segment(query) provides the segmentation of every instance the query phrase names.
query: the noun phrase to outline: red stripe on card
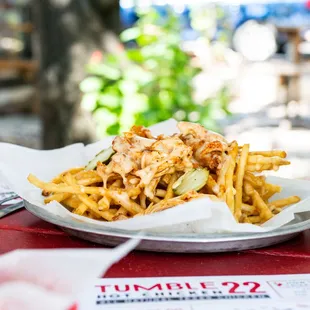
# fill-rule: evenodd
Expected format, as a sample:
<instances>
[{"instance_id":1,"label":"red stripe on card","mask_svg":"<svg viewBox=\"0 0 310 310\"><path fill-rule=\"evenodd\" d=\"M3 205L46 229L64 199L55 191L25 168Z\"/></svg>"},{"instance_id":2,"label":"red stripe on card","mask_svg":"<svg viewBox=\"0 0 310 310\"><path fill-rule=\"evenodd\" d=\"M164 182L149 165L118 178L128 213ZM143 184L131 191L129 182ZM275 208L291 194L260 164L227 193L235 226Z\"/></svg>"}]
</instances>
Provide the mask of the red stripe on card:
<instances>
[{"instance_id":1,"label":"red stripe on card","mask_svg":"<svg viewBox=\"0 0 310 310\"><path fill-rule=\"evenodd\" d=\"M72 305L68 310L78 310L78 305L76 303Z\"/></svg>"}]
</instances>

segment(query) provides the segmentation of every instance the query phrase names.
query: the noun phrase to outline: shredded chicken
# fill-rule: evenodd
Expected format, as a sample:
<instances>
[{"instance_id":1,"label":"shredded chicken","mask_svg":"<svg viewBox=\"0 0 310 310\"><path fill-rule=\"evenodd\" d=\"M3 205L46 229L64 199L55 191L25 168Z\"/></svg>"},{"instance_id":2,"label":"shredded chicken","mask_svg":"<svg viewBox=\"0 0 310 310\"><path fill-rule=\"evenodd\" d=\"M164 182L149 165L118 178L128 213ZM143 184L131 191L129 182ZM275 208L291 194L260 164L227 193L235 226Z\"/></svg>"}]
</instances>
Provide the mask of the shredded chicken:
<instances>
[{"instance_id":1,"label":"shredded chicken","mask_svg":"<svg viewBox=\"0 0 310 310\"><path fill-rule=\"evenodd\" d=\"M181 133L185 135L190 134L201 140L205 140L207 142L220 141L227 146L227 142L225 138L219 134L212 131L206 129L202 126L200 124L187 122L179 122L178 125L177 125Z\"/></svg>"},{"instance_id":2,"label":"shredded chicken","mask_svg":"<svg viewBox=\"0 0 310 310\"><path fill-rule=\"evenodd\" d=\"M154 137L152 135L150 130L142 126L133 126L130 131L135 134L141 137L152 139L154 139Z\"/></svg>"},{"instance_id":3,"label":"shredded chicken","mask_svg":"<svg viewBox=\"0 0 310 310\"><path fill-rule=\"evenodd\" d=\"M207 130L202 126L198 124L186 122L181 122L177 124L181 133L180 138L186 145L191 147L193 151L193 155L195 160L201 165L213 171L221 169L225 157L224 153L227 148L227 142L224 137L216 133Z\"/></svg>"},{"instance_id":4,"label":"shredded chicken","mask_svg":"<svg viewBox=\"0 0 310 310\"><path fill-rule=\"evenodd\" d=\"M161 135L155 139L149 130L140 126L134 126L129 132L125 132L123 136L118 136L113 140L112 147L115 152L110 161L107 165L100 164L97 169L98 173L102 178L105 186L106 187L110 175L120 175L126 188L144 188L143 193L150 199L154 198L156 188L159 182L161 177L178 172L185 173L191 169L200 166L206 167L211 170L216 170L221 167L223 160L223 154L227 146L225 139L221 136L215 133L208 131L199 125L185 122L178 123L181 134L175 134L171 136ZM135 178L134 185L127 180L129 175Z\"/></svg>"}]
</instances>

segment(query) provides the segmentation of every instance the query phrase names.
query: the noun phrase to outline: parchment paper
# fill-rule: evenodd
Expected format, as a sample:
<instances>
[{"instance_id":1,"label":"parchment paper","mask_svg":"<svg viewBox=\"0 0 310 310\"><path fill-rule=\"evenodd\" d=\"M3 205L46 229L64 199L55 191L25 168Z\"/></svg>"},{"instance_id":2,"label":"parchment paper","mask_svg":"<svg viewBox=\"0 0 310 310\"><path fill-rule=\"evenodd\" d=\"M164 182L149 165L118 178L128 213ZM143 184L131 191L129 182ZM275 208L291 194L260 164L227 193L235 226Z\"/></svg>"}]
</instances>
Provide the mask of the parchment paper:
<instances>
[{"instance_id":1,"label":"parchment paper","mask_svg":"<svg viewBox=\"0 0 310 310\"><path fill-rule=\"evenodd\" d=\"M72 214L56 201L44 206L41 190L36 188L26 180L30 172L44 181L48 181L58 174L67 169L74 167L83 166L101 150L110 146L114 137L110 137L106 139L90 145L76 144L59 149L44 151L30 149L10 144L0 143L0 171L9 187L24 199L52 213L74 221L78 220L106 227L137 231L144 230L161 232L190 233L235 232L262 232L275 229L289 222L294 218L294 214L299 212L310 211L310 181L294 180L272 177L268 178L270 182L282 186L284 190L273 199L294 195L300 196L302 200L298 203L289 207L261 226L257 226L250 224L240 224L236 223L226 204L222 202L215 202L207 198L200 199L186 203L168 210L146 216L142 216L127 220L109 223L90 219ZM163 133L167 135L178 132L175 120L169 120L151 127L152 132L156 135Z\"/></svg>"}]
</instances>

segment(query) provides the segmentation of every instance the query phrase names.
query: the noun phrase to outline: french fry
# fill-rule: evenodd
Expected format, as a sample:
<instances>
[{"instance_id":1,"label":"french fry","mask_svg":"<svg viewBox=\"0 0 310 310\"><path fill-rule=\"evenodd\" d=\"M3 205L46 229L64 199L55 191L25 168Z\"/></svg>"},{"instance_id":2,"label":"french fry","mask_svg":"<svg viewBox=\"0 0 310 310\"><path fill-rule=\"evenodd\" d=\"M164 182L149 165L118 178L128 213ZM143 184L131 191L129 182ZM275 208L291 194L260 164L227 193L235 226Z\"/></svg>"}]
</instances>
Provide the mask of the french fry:
<instances>
[{"instance_id":1,"label":"french fry","mask_svg":"<svg viewBox=\"0 0 310 310\"><path fill-rule=\"evenodd\" d=\"M97 194L94 194L90 195L90 198L94 200L94 201L98 203L100 201L101 197L102 196Z\"/></svg>"},{"instance_id":2,"label":"french fry","mask_svg":"<svg viewBox=\"0 0 310 310\"><path fill-rule=\"evenodd\" d=\"M59 184L59 183L63 182L63 175L68 173L73 174L77 174L77 173L82 171L85 168L83 167L75 167L77 168L72 168L65 171L58 175L54 178L51 181L51 183Z\"/></svg>"},{"instance_id":3,"label":"french fry","mask_svg":"<svg viewBox=\"0 0 310 310\"><path fill-rule=\"evenodd\" d=\"M116 213L117 217L118 215L122 215L127 216L128 212L124 207L120 207L117 211Z\"/></svg>"},{"instance_id":4,"label":"french fry","mask_svg":"<svg viewBox=\"0 0 310 310\"><path fill-rule=\"evenodd\" d=\"M151 180L149 184L145 187L144 192L147 198L148 198L152 201L156 201L155 195L157 186L158 186L160 179L161 178L153 178L155 179Z\"/></svg>"},{"instance_id":5,"label":"french fry","mask_svg":"<svg viewBox=\"0 0 310 310\"><path fill-rule=\"evenodd\" d=\"M108 221L112 221L114 216L112 212L109 211L111 210L104 211L100 211L96 202L92 200L85 194L82 194L78 196L81 201L93 212L98 216Z\"/></svg>"},{"instance_id":6,"label":"french fry","mask_svg":"<svg viewBox=\"0 0 310 310\"><path fill-rule=\"evenodd\" d=\"M196 198L205 197L206 195L192 192L188 192L190 193L183 194L183 195L168 199L169 200L162 200L158 203L150 206L144 211L142 212L138 212L142 215L151 214L157 212L163 211L167 209L171 208L175 206L186 202ZM208 196L215 196L213 195L207 195Z\"/></svg>"},{"instance_id":7,"label":"french fry","mask_svg":"<svg viewBox=\"0 0 310 310\"><path fill-rule=\"evenodd\" d=\"M252 224L248 218L247 216L242 215L240 219L240 223L247 223Z\"/></svg>"},{"instance_id":8,"label":"french fry","mask_svg":"<svg viewBox=\"0 0 310 310\"><path fill-rule=\"evenodd\" d=\"M163 176L162 177L160 181L160 184L163 186L167 186L169 183L170 179L172 175L170 174L166 174Z\"/></svg>"},{"instance_id":9,"label":"french fry","mask_svg":"<svg viewBox=\"0 0 310 310\"><path fill-rule=\"evenodd\" d=\"M272 157L277 156L282 158L286 158L287 155L285 151L279 150L274 150L272 151L262 151L250 152L249 154L250 156L255 155L259 155L267 157Z\"/></svg>"},{"instance_id":10,"label":"french fry","mask_svg":"<svg viewBox=\"0 0 310 310\"><path fill-rule=\"evenodd\" d=\"M52 201L56 201L61 202L70 197L72 195L69 193L58 193L54 194L44 199L44 203L47 204L51 202Z\"/></svg>"},{"instance_id":11,"label":"french fry","mask_svg":"<svg viewBox=\"0 0 310 310\"><path fill-rule=\"evenodd\" d=\"M118 214L113 217L113 221L117 221L129 219L127 218L129 217L123 214Z\"/></svg>"},{"instance_id":12,"label":"french fry","mask_svg":"<svg viewBox=\"0 0 310 310\"><path fill-rule=\"evenodd\" d=\"M273 201L268 204L269 207L272 208L270 207L278 208L282 208L289 205L296 203L300 201L300 197L296 196L291 196L289 197Z\"/></svg>"},{"instance_id":13,"label":"french fry","mask_svg":"<svg viewBox=\"0 0 310 310\"><path fill-rule=\"evenodd\" d=\"M109 212L115 216L117 213L119 209L113 208L111 208L110 207Z\"/></svg>"},{"instance_id":14,"label":"french fry","mask_svg":"<svg viewBox=\"0 0 310 310\"><path fill-rule=\"evenodd\" d=\"M74 209L78 208L80 206L81 202L76 195L71 195L70 193L70 197L69 197L63 201L64 205L66 205L66 206L71 208Z\"/></svg>"},{"instance_id":15,"label":"french fry","mask_svg":"<svg viewBox=\"0 0 310 310\"><path fill-rule=\"evenodd\" d=\"M278 165L268 164L247 164L246 169L246 171L255 172L260 172L269 170L278 171L279 167Z\"/></svg>"},{"instance_id":16,"label":"french fry","mask_svg":"<svg viewBox=\"0 0 310 310\"><path fill-rule=\"evenodd\" d=\"M96 171L92 170L82 170L78 172L79 173L74 174L74 176L77 181L80 180L91 178L94 178L98 176L98 173ZM63 175L67 173L65 172L63 173L61 174ZM68 172L70 172L69 170Z\"/></svg>"},{"instance_id":17,"label":"french fry","mask_svg":"<svg viewBox=\"0 0 310 310\"><path fill-rule=\"evenodd\" d=\"M241 216L242 200L242 195L243 181L245 173L245 168L249 151L249 145L245 144L242 149L238 164L237 165L236 176L235 187L236 191L235 200L235 208L233 213L237 222L238 222Z\"/></svg>"},{"instance_id":18,"label":"french fry","mask_svg":"<svg viewBox=\"0 0 310 310\"><path fill-rule=\"evenodd\" d=\"M42 196L48 197L51 193L43 189L42 192Z\"/></svg>"},{"instance_id":19,"label":"french fry","mask_svg":"<svg viewBox=\"0 0 310 310\"><path fill-rule=\"evenodd\" d=\"M265 192L263 196L262 197L264 201L269 201L267 200L275 194L278 193L280 193L282 189L280 186L268 183L265 183L264 188L265 188Z\"/></svg>"},{"instance_id":20,"label":"french fry","mask_svg":"<svg viewBox=\"0 0 310 310\"><path fill-rule=\"evenodd\" d=\"M254 224L258 224L264 221L262 217L261 219L261 217L256 215L257 216L248 216L247 218L248 222Z\"/></svg>"},{"instance_id":21,"label":"french fry","mask_svg":"<svg viewBox=\"0 0 310 310\"><path fill-rule=\"evenodd\" d=\"M162 200L161 199L155 196L153 198L149 198L150 200L151 201L157 204L158 203Z\"/></svg>"},{"instance_id":22,"label":"french fry","mask_svg":"<svg viewBox=\"0 0 310 310\"><path fill-rule=\"evenodd\" d=\"M251 200L252 200L251 196L248 195L244 193L244 192L243 190L242 197L242 202L247 204L251 204Z\"/></svg>"},{"instance_id":23,"label":"french fry","mask_svg":"<svg viewBox=\"0 0 310 310\"><path fill-rule=\"evenodd\" d=\"M77 196L79 200L89 208L91 212L90 211L91 214L94 213L93 217L104 218L105 220L112 221L113 217L113 213L112 215L109 211L103 211L99 210L99 207L97 203L93 200L86 194L78 194ZM68 173L64 175L64 179L68 185L74 186L76 183L76 181L73 176L69 173Z\"/></svg>"},{"instance_id":24,"label":"french fry","mask_svg":"<svg viewBox=\"0 0 310 310\"><path fill-rule=\"evenodd\" d=\"M101 211L109 210L110 206L110 200L112 199L107 198L109 197L103 196L98 202L98 209Z\"/></svg>"},{"instance_id":25,"label":"french fry","mask_svg":"<svg viewBox=\"0 0 310 310\"><path fill-rule=\"evenodd\" d=\"M263 219L265 220L269 220L269 219L274 216L264 201L260 196L257 191L253 188L251 184L247 182L245 182L244 185L244 187L246 194L252 197L253 203L256 207L259 212L259 216Z\"/></svg>"},{"instance_id":26,"label":"french fry","mask_svg":"<svg viewBox=\"0 0 310 310\"><path fill-rule=\"evenodd\" d=\"M222 199L226 190L225 183L226 178L226 174L230 165L230 161L232 160L230 156L227 156L225 159L223 166L219 173L217 181L218 187L219 188L219 192L218 196Z\"/></svg>"},{"instance_id":27,"label":"french fry","mask_svg":"<svg viewBox=\"0 0 310 310\"><path fill-rule=\"evenodd\" d=\"M76 184L86 186L91 185L93 184L102 182L102 178L99 176L94 177L85 179L83 179L77 180Z\"/></svg>"},{"instance_id":28,"label":"french fry","mask_svg":"<svg viewBox=\"0 0 310 310\"><path fill-rule=\"evenodd\" d=\"M177 179L177 174L175 173L173 174L172 174L169 180L169 182L167 187L166 194L164 199L166 200L172 198L174 196L173 189L172 190L173 185Z\"/></svg>"},{"instance_id":29,"label":"french fry","mask_svg":"<svg viewBox=\"0 0 310 310\"><path fill-rule=\"evenodd\" d=\"M257 192L258 191L254 190L253 197L254 205L255 203L256 207L259 211L261 218L265 219L263 220L268 220L273 216L265 202L263 200Z\"/></svg>"},{"instance_id":30,"label":"french fry","mask_svg":"<svg viewBox=\"0 0 310 310\"><path fill-rule=\"evenodd\" d=\"M72 212L78 215L82 215L80 216L84 215L84 214L88 209L88 208L84 203L80 203L79 206Z\"/></svg>"},{"instance_id":31,"label":"french fry","mask_svg":"<svg viewBox=\"0 0 310 310\"><path fill-rule=\"evenodd\" d=\"M127 193L129 197L136 197L141 193L141 189L138 187L132 187L134 188L129 188L121 191Z\"/></svg>"},{"instance_id":32,"label":"french fry","mask_svg":"<svg viewBox=\"0 0 310 310\"><path fill-rule=\"evenodd\" d=\"M219 194L219 187L218 185L211 174L209 174L208 178L207 183L206 185L210 193L217 194Z\"/></svg>"},{"instance_id":33,"label":"french fry","mask_svg":"<svg viewBox=\"0 0 310 310\"><path fill-rule=\"evenodd\" d=\"M91 210L88 210L89 214L92 219L94 219L98 220L102 218L101 216L96 214L96 213Z\"/></svg>"},{"instance_id":34,"label":"french fry","mask_svg":"<svg viewBox=\"0 0 310 310\"><path fill-rule=\"evenodd\" d=\"M166 196L167 191L162 189L156 189L155 196L163 198Z\"/></svg>"},{"instance_id":35,"label":"french fry","mask_svg":"<svg viewBox=\"0 0 310 310\"><path fill-rule=\"evenodd\" d=\"M257 176L254 176L251 172L247 171L246 171L244 175L244 180L248 182L255 188L259 188L263 186L264 184L264 180L261 178Z\"/></svg>"},{"instance_id":36,"label":"french fry","mask_svg":"<svg viewBox=\"0 0 310 310\"><path fill-rule=\"evenodd\" d=\"M124 192L121 193L117 191L110 191L108 194L115 202L125 208L130 214L135 215L135 214L143 212L144 210L141 206L132 200L130 198L128 194Z\"/></svg>"},{"instance_id":37,"label":"french fry","mask_svg":"<svg viewBox=\"0 0 310 310\"><path fill-rule=\"evenodd\" d=\"M255 213L256 212L256 208L255 206L243 203L242 202L241 210L242 212L250 215Z\"/></svg>"},{"instance_id":38,"label":"french fry","mask_svg":"<svg viewBox=\"0 0 310 310\"><path fill-rule=\"evenodd\" d=\"M162 201L156 204L154 204L148 207L142 214L145 215L154 213L166 210L180 204L185 203L181 199L171 198L167 200L162 200Z\"/></svg>"},{"instance_id":39,"label":"french fry","mask_svg":"<svg viewBox=\"0 0 310 310\"><path fill-rule=\"evenodd\" d=\"M39 188L46 190L49 192L56 192L78 194L82 193L91 194L100 194L104 195L106 191L106 190L100 187L91 187L75 185L76 186L61 184L47 183L40 180L36 177L33 175L31 173L28 177L28 181Z\"/></svg>"},{"instance_id":40,"label":"french fry","mask_svg":"<svg viewBox=\"0 0 310 310\"><path fill-rule=\"evenodd\" d=\"M281 212L282 210L282 208L275 208L271 209L271 210L273 214L277 214Z\"/></svg>"},{"instance_id":41,"label":"french fry","mask_svg":"<svg viewBox=\"0 0 310 310\"><path fill-rule=\"evenodd\" d=\"M222 200L215 195L211 194L210 194L205 195L209 198L210 198L210 200L218 202Z\"/></svg>"},{"instance_id":42,"label":"french fry","mask_svg":"<svg viewBox=\"0 0 310 310\"><path fill-rule=\"evenodd\" d=\"M233 182L233 177L236 164L236 158L238 154L238 145L236 141L233 141L231 145L231 150L229 153L230 157L231 155L230 165L228 168L225 178L225 182L226 190L225 195L226 193L226 202L233 215L235 211L235 205L234 207L235 202L234 200L235 190Z\"/></svg>"},{"instance_id":43,"label":"french fry","mask_svg":"<svg viewBox=\"0 0 310 310\"><path fill-rule=\"evenodd\" d=\"M140 206L144 209L146 209L146 194L145 196L144 192L141 192L139 196L140 204Z\"/></svg>"},{"instance_id":44,"label":"french fry","mask_svg":"<svg viewBox=\"0 0 310 310\"><path fill-rule=\"evenodd\" d=\"M122 180L118 179L116 180L111 184L110 189L114 189L121 188L122 186Z\"/></svg>"},{"instance_id":45,"label":"french fry","mask_svg":"<svg viewBox=\"0 0 310 310\"><path fill-rule=\"evenodd\" d=\"M248 164L253 164L258 165L256 164L265 165L277 165L275 166L289 165L290 163L289 161L277 156L271 157L267 157L260 155L252 155L248 157Z\"/></svg>"}]
</instances>

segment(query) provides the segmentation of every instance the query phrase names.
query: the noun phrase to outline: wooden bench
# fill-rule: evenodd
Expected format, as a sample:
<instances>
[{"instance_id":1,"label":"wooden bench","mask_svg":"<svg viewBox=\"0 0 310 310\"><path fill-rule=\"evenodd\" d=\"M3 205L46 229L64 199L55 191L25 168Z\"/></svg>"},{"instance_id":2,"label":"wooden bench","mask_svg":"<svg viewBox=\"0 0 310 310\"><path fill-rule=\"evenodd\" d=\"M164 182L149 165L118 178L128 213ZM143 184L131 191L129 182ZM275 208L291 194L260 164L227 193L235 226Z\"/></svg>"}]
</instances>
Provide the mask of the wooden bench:
<instances>
[{"instance_id":1,"label":"wooden bench","mask_svg":"<svg viewBox=\"0 0 310 310\"><path fill-rule=\"evenodd\" d=\"M0 71L11 70L17 71L17 73L21 75L26 81L29 81L34 79L37 71L38 69L38 62L33 60L12 59L0 59Z\"/></svg>"}]
</instances>

